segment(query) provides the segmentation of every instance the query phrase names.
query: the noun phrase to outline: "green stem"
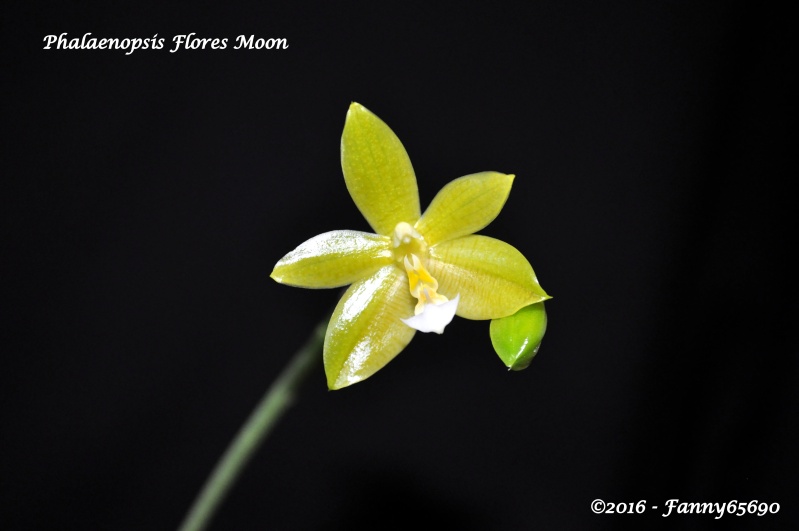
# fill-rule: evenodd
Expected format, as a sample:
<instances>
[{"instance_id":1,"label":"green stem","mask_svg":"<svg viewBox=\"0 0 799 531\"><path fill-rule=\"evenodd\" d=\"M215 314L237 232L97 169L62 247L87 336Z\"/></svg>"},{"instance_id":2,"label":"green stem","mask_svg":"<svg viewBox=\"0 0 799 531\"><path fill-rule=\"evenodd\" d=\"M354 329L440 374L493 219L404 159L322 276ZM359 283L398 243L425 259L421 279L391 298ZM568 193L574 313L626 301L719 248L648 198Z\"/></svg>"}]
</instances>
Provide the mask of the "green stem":
<instances>
[{"instance_id":1,"label":"green stem","mask_svg":"<svg viewBox=\"0 0 799 531\"><path fill-rule=\"evenodd\" d=\"M292 404L297 390L312 367L318 362L328 320L324 319L315 329L310 339L294 356L268 390L230 444L216 465L180 526L178 531L200 531L206 528L239 475L281 416Z\"/></svg>"}]
</instances>

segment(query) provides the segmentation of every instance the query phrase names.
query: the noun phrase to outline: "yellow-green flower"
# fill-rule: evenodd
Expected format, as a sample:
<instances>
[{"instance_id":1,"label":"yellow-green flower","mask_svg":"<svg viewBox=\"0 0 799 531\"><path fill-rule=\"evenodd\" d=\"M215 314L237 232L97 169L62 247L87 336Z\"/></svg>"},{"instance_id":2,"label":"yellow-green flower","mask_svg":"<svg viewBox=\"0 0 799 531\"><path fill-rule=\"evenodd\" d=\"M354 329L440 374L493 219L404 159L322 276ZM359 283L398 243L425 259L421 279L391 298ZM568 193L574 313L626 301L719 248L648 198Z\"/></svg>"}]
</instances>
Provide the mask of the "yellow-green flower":
<instances>
[{"instance_id":1,"label":"yellow-green flower","mask_svg":"<svg viewBox=\"0 0 799 531\"><path fill-rule=\"evenodd\" d=\"M417 331L441 333L455 315L468 319L485 320L509 316L526 306L550 298L539 285L531 265L518 250L504 242L474 233L488 225L499 213L508 196L514 176L491 172L468 175L448 183L436 196L425 212L421 214L416 178L409 157L399 139L387 125L359 103L350 104L341 141L341 159L344 178L351 197L375 233L346 230L330 231L310 239L279 260L270 276L278 282L304 288L334 288L351 284L333 312L324 341L324 363L329 389L339 389L370 377L403 350Z\"/></svg>"}]
</instances>

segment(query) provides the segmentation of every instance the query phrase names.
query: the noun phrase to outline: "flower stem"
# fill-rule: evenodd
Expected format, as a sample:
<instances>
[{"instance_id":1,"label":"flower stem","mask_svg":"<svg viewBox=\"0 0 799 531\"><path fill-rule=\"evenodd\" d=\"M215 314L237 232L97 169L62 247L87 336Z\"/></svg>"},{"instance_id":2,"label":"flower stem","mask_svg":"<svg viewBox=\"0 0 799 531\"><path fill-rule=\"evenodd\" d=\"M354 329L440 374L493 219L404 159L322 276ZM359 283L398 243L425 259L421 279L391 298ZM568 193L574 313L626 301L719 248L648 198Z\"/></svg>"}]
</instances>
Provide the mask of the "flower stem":
<instances>
[{"instance_id":1,"label":"flower stem","mask_svg":"<svg viewBox=\"0 0 799 531\"><path fill-rule=\"evenodd\" d=\"M292 405L297 391L312 367L318 362L325 335L328 319L324 319L315 329L312 335L303 347L299 349L262 398L221 457L196 498L181 525L178 531L200 531L206 528L241 472L285 411Z\"/></svg>"}]
</instances>

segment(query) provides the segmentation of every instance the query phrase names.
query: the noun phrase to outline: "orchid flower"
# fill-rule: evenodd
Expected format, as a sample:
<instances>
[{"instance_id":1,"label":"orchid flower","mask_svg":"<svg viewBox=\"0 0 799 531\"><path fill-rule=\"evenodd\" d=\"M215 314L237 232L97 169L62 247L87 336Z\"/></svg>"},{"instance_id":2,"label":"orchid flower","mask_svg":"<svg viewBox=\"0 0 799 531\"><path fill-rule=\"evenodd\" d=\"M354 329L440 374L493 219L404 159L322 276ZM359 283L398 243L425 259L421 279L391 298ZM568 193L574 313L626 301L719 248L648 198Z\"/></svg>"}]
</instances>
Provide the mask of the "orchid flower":
<instances>
[{"instance_id":1,"label":"orchid flower","mask_svg":"<svg viewBox=\"0 0 799 531\"><path fill-rule=\"evenodd\" d=\"M359 103L350 104L341 141L341 162L345 182L352 199L375 233L339 229L311 238L279 260L270 276L279 283L306 288L333 288L350 285L334 310L325 335L323 356L328 388L337 390L368 378L382 368L407 346L417 331L442 333L455 315L472 320L493 320L511 316L525 307L548 299L527 259L511 245L490 237L474 234L496 218L508 198L514 176L490 171L468 175L451 181L437 194L427 209L421 213L416 177L408 155L398 137L385 123Z\"/></svg>"}]
</instances>

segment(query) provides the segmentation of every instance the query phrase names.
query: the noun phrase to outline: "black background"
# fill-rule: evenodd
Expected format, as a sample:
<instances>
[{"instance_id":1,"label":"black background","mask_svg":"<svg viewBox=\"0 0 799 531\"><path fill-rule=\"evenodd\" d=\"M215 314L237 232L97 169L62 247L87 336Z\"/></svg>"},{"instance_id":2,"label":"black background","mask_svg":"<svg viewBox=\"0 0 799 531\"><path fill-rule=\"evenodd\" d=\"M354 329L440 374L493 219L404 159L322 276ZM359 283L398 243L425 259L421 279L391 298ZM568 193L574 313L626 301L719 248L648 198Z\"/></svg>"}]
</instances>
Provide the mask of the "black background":
<instances>
[{"instance_id":1,"label":"black background","mask_svg":"<svg viewBox=\"0 0 799 531\"><path fill-rule=\"evenodd\" d=\"M340 170L339 141L348 104L357 100L385 120L402 139L415 165L423 207L447 181L470 172L494 170L518 175L505 210L483 233L511 242L528 257L549 294L549 328L539 355L527 371L508 373L491 349L487 323L456 319L443 336L421 335L377 376L342 391L327 392L321 366L309 379L298 402L261 449L215 520L213 529L413 529L425 522L439 528L480 530L666 528L794 529L798 519L796 290L787 260L796 238L788 160L789 60L786 15L724 2L580 2L465 4L447 10L426 4L276 3L100 8L70 2L47 8L31 3L2 17L3 125L2 171L3 319L0 517L1 529L174 529L224 447L272 380L339 296L339 290L313 291L279 286L268 277L276 260L307 238L331 229L369 229L346 192ZM689 502L762 501L781 504L777 516L659 516L671 498ZM165 50L43 50L43 37L66 32L72 37L166 37ZM660 506L642 515L594 515L588 506L595 498ZM173 35L229 38L226 50L169 51ZM236 35L288 38L287 51L232 50Z\"/></svg>"}]
</instances>

